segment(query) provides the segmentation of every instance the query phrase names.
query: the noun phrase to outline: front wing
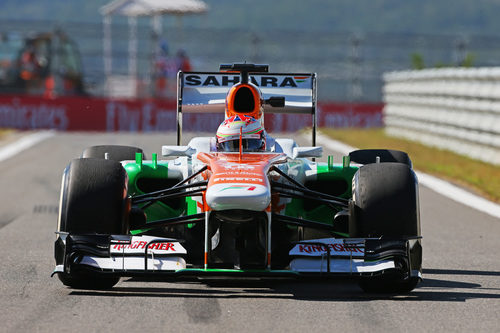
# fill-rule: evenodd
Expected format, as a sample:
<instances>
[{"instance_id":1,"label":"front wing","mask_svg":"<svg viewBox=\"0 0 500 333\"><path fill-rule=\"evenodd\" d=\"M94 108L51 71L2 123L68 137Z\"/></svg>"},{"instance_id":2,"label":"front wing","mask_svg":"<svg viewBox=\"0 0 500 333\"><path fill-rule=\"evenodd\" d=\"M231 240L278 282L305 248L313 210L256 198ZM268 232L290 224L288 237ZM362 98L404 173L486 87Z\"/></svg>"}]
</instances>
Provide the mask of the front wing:
<instances>
[{"instance_id":1,"label":"front wing","mask_svg":"<svg viewBox=\"0 0 500 333\"><path fill-rule=\"evenodd\" d=\"M80 271L96 274L133 277L142 276L253 276L270 277L274 276L303 277L355 277L378 276L384 274L397 274L405 278L416 277L421 278L420 263L421 263L420 238L394 239L348 239L328 238L298 242L289 252L290 263L286 269L221 269L192 267L186 263L187 252L180 240L149 236L97 235L76 235L60 232L56 244L56 267L53 274Z\"/></svg>"}]
</instances>

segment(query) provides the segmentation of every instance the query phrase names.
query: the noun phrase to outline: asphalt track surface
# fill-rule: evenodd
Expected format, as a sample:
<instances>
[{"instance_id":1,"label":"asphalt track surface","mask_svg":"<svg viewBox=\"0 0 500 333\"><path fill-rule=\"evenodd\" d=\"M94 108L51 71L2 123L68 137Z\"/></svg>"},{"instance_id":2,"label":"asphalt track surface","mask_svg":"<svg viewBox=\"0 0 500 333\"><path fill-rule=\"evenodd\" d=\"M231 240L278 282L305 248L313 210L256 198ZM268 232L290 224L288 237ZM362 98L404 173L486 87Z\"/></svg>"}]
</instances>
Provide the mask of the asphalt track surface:
<instances>
[{"instance_id":1,"label":"asphalt track surface","mask_svg":"<svg viewBox=\"0 0 500 333\"><path fill-rule=\"evenodd\" d=\"M53 251L61 175L64 168L72 158L77 158L85 147L97 144L125 144L143 147L147 153L160 152L161 144L175 144L175 135L99 134L58 134L0 163L0 248L1 258L0 283L0 332L46 332L50 331L93 332L168 332L201 331L205 332L358 331L459 331L498 332L500 325L500 220L441 196L422 186L420 190L421 217L424 240L424 281L410 295L366 295L353 282L316 282L232 280L165 282L146 282L124 279L111 291L72 290L63 286L57 278L49 278L54 266ZM340 154L335 154L336 163L341 160Z\"/></svg>"}]
</instances>

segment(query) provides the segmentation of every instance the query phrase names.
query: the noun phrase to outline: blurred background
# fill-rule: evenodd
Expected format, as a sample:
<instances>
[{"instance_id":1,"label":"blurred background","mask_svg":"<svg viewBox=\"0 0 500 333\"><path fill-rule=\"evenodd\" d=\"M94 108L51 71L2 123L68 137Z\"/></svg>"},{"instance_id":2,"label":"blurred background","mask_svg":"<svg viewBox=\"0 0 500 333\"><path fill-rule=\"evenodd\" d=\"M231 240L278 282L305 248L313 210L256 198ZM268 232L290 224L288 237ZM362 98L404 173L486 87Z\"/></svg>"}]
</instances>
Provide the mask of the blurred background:
<instances>
[{"instance_id":1,"label":"blurred background","mask_svg":"<svg viewBox=\"0 0 500 333\"><path fill-rule=\"evenodd\" d=\"M30 93L41 93L41 88L21 78L23 66L22 52L33 47L39 60L36 76L60 75L66 79L65 85L56 83L55 91L58 95L79 94L143 97L161 95L154 83L162 76L170 76L176 71L181 53L189 59L192 70L203 71L217 70L219 63L242 61L270 64L272 70L279 72L317 72L319 79L319 100L377 102L382 101L382 73L389 71L414 68L456 66L494 66L500 57L500 25L495 14L500 10L500 3L493 1L424 1L344 1L270 1L256 0L250 1L208 0L174 13L160 8L157 12L142 10L138 4L134 12L130 1L106 1L93 0L81 2L52 0L25 1L1 0L0 5L0 77L2 92L18 90L21 85Z\"/></svg>"}]
</instances>

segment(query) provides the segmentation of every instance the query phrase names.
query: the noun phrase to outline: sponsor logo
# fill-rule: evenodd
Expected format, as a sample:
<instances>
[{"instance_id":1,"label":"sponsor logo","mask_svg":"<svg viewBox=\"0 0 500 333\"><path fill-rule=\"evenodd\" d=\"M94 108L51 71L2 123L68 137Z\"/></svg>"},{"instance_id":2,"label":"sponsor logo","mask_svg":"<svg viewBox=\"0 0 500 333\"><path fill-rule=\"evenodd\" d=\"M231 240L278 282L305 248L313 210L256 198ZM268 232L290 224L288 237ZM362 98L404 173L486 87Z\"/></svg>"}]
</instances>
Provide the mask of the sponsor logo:
<instances>
[{"instance_id":1,"label":"sponsor logo","mask_svg":"<svg viewBox=\"0 0 500 333\"><path fill-rule=\"evenodd\" d=\"M142 249L144 250L148 242L146 241L134 241L130 244L125 245L121 244L116 244L111 247L112 250L123 251L121 250L136 249ZM162 251L169 251L176 252L175 245L174 243L166 242L164 243L154 243L149 245L148 249Z\"/></svg>"},{"instance_id":2,"label":"sponsor logo","mask_svg":"<svg viewBox=\"0 0 500 333\"><path fill-rule=\"evenodd\" d=\"M227 172L227 174L234 174L239 176L254 177L259 177L259 179L262 175L262 174L255 172L238 171L240 170L232 172Z\"/></svg>"},{"instance_id":3,"label":"sponsor logo","mask_svg":"<svg viewBox=\"0 0 500 333\"><path fill-rule=\"evenodd\" d=\"M217 182L223 182L236 181L255 182L263 182L265 181L261 178L245 177L217 177L212 181Z\"/></svg>"},{"instance_id":4,"label":"sponsor logo","mask_svg":"<svg viewBox=\"0 0 500 333\"><path fill-rule=\"evenodd\" d=\"M351 253L364 253L363 247L362 249L354 245L351 245L335 243L336 244L312 245L298 244L300 254L301 253L305 253L309 254L314 253L323 253L327 252L326 246L330 248L331 252Z\"/></svg>"},{"instance_id":5,"label":"sponsor logo","mask_svg":"<svg viewBox=\"0 0 500 333\"><path fill-rule=\"evenodd\" d=\"M176 122L176 113L172 110L167 110L159 108L151 103L147 103L137 106L132 106L126 103L112 101L106 103L106 131L142 131L146 132L167 130L171 129L171 124Z\"/></svg>"},{"instance_id":6,"label":"sponsor logo","mask_svg":"<svg viewBox=\"0 0 500 333\"><path fill-rule=\"evenodd\" d=\"M69 121L67 111L65 105L58 105L48 104L41 102L40 104L24 103L21 99L13 98L10 102L0 103L0 127L7 127L25 129L29 129L48 128L62 130L66 130L69 125Z\"/></svg>"},{"instance_id":7,"label":"sponsor logo","mask_svg":"<svg viewBox=\"0 0 500 333\"><path fill-rule=\"evenodd\" d=\"M220 86L225 87L237 84L240 80L239 76L215 75L200 75L193 74L185 76L185 86ZM255 77L251 76L250 81L257 86L265 88L266 87L296 88L298 83L303 83L310 77L304 76L305 77L275 76L259 76Z\"/></svg>"},{"instance_id":8,"label":"sponsor logo","mask_svg":"<svg viewBox=\"0 0 500 333\"><path fill-rule=\"evenodd\" d=\"M227 190L234 189L246 189L248 191L252 191L256 189L256 186L245 186L233 185L224 188L219 191L220 192Z\"/></svg>"},{"instance_id":9,"label":"sponsor logo","mask_svg":"<svg viewBox=\"0 0 500 333\"><path fill-rule=\"evenodd\" d=\"M257 167L251 165L241 164L228 163L226 164L222 164L222 166L224 169L235 170L233 169L246 170L253 170Z\"/></svg>"},{"instance_id":10,"label":"sponsor logo","mask_svg":"<svg viewBox=\"0 0 500 333\"><path fill-rule=\"evenodd\" d=\"M297 83L301 83L305 82L308 77L304 77L296 76L294 78Z\"/></svg>"}]
</instances>

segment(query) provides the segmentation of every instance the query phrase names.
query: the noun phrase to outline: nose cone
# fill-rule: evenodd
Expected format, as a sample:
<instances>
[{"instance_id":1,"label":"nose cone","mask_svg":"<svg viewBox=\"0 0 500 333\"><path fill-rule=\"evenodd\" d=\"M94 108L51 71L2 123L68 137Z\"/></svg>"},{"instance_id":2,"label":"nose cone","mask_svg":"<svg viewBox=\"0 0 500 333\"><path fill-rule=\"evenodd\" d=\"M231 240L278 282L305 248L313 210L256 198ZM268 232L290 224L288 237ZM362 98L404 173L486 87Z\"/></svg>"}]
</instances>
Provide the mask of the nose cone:
<instances>
[{"instance_id":1,"label":"nose cone","mask_svg":"<svg viewBox=\"0 0 500 333\"><path fill-rule=\"evenodd\" d=\"M241 184L236 183L232 184L214 184L207 189L206 196L206 201L209 207L213 210L246 209L246 210L261 211L265 210L269 206L271 199L271 194L269 188L265 186L257 184Z\"/></svg>"}]
</instances>

